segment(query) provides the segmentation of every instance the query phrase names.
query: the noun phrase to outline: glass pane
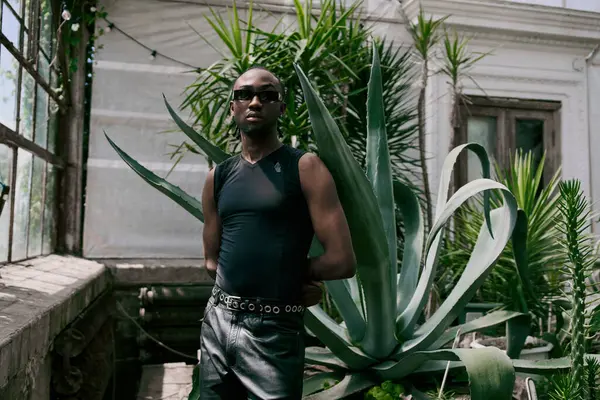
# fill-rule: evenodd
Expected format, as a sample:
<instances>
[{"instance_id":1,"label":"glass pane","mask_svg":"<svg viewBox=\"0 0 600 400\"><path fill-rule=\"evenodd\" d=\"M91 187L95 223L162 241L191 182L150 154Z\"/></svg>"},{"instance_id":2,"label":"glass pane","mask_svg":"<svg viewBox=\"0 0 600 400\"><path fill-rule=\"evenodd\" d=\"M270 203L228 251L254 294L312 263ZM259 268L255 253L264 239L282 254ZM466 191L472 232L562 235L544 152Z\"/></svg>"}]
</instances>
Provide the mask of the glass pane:
<instances>
[{"instance_id":1,"label":"glass pane","mask_svg":"<svg viewBox=\"0 0 600 400\"><path fill-rule=\"evenodd\" d=\"M20 49L20 24L17 18L7 5L3 3L2 8L2 24L1 28L2 32L14 46L18 49Z\"/></svg>"},{"instance_id":2,"label":"glass pane","mask_svg":"<svg viewBox=\"0 0 600 400\"><path fill-rule=\"evenodd\" d=\"M43 231L43 248L42 250L43 254L49 254L54 250L55 228L56 187L56 169L50 164L48 164L47 169L48 167L45 187L46 191L44 213L43 224L44 222Z\"/></svg>"},{"instance_id":3,"label":"glass pane","mask_svg":"<svg viewBox=\"0 0 600 400\"><path fill-rule=\"evenodd\" d=\"M483 146L491 157L493 157L496 151L497 121L496 117L486 116L473 116L468 118L467 132L467 141L477 143ZM481 163L479 161L477 156L470 152L468 154L468 181L482 177Z\"/></svg>"},{"instance_id":4,"label":"glass pane","mask_svg":"<svg viewBox=\"0 0 600 400\"><path fill-rule=\"evenodd\" d=\"M39 40L40 47L48 56L52 56L52 15L51 11L50 0L42 0L40 6L41 6L40 15L40 42Z\"/></svg>"},{"instance_id":5,"label":"glass pane","mask_svg":"<svg viewBox=\"0 0 600 400\"><path fill-rule=\"evenodd\" d=\"M44 193L43 178L45 171L46 165L45 161L37 157L34 157L33 164L33 169L31 185L30 215L29 228L28 257L40 255L42 251L42 224L43 202L42 198Z\"/></svg>"},{"instance_id":6,"label":"glass pane","mask_svg":"<svg viewBox=\"0 0 600 400\"><path fill-rule=\"evenodd\" d=\"M10 52L4 47L0 45L0 122L12 130L16 130L16 115L17 97L18 69L19 67L17 62Z\"/></svg>"},{"instance_id":7,"label":"glass pane","mask_svg":"<svg viewBox=\"0 0 600 400\"><path fill-rule=\"evenodd\" d=\"M537 169L544 150L543 136L544 130L544 121L535 119L516 119L516 138L515 140L517 149L522 149L524 153L531 151L535 168Z\"/></svg>"},{"instance_id":8,"label":"glass pane","mask_svg":"<svg viewBox=\"0 0 600 400\"><path fill-rule=\"evenodd\" d=\"M31 140L33 137L34 105L35 97L34 95L36 86L33 78L27 71L23 70L22 75L20 107L20 118L19 133L26 138Z\"/></svg>"},{"instance_id":9,"label":"glass pane","mask_svg":"<svg viewBox=\"0 0 600 400\"><path fill-rule=\"evenodd\" d=\"M20 0L8 0L8 4L9 2L13 8L17 13L20 17L22 10L22 1Z\"/></svg>"},{"instance_id":10,"label":"glass pane","mask_svg":"<svg viewBox=\"0 0 600 400\"><path fill-rule=\"evenodd\" d=\"M35 137L35 143L42 147L46 148L47 142L48 118L48 95L42 87L38 85L37 87L36 106L36 114Z\"/></svg>"},{"instance_id":11,"label":"glass pane","mask_svg":"<svg viewBox=\"0 0 600 400\"><path fill-rule=\"evenodd\" d=\"M8 257L9 235L10 210L11 206L10 199L10 194L6 197L4 205L0 209L0 262L7 261ZM13 151L7 146L0 144L0 181L5 185L11 186L10 179L12 175L12 157Z\"/></svg>"},{"instance_id":12,"label":"glass pane","mask_svg":"<svg viewBox=\"0 0 600 400\"><path fill-rule=\"evenodd\" d=\"M15 216L13 230L12 261L14 261L26 258L27 252L27 241L28 237L30 188L32 160L32 154L24 150L18 149L17 172L17 177L15 187Z\"/></svg>"}]
</instances>

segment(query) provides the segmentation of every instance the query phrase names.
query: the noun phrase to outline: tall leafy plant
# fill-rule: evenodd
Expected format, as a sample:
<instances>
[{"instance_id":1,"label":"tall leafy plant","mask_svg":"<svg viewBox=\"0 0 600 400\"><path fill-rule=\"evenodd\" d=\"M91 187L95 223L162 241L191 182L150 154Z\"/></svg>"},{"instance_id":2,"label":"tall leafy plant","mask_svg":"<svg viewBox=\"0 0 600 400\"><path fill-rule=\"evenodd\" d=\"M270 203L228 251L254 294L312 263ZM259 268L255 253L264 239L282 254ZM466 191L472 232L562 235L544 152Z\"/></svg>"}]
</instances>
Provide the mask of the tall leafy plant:
<instances>
[{"instance_id":1,"label":"tall leafy plant","mask_svg":"<svg viewBox=\"0 0 600 400\"><path fill-rule=\"evenodd\" d=\"M245 21L240 15L234 1L228 20L212 8L206 18L224 49L220 51L216 45L199 33L205 42L219 52L221 59L200 72L195 82L185 89L186 98L182 104L182 109L189 109L195 116L194 124L207 134L212 141L224 150L236 153L240 141L234 134L235 126L229 119L227 111L233 84L236 78L252 65L259 64L269 69L282 79L286 92L286 103L289 110L280 122L282 140L287 143L297 142L298 147L305 149L310 147L310 126L306 109L292 65L297 62L305 69L332 111L339 119L345 112L345 94L342 87L356 78L356 72L364 68L364 56L369 30L363 26L359 8L361 1L356 2L347 7L334 0L321 0L318 13L311 0L307 1L293 0L295 21L288 25L284 24L283 17L270 29L263 29L257 26L253 2L249 3Z\"/></svg>"},{"instance_id":2,"label":"tall leafy plant","mask_svg":"<svg viewBox=\"0 0 600 400\"><path fill-rule=\"evenodd\" d=\"M588 232L590 225L590 208L581 188L581 183L577 180L569 180L560 184L560 199L558 208L562 218L561 231L563 235L561 242L566 259L565 270L570 286L572 335L571 350L572 372L573 383L577 389L582 390L586 387L585 367L584 363L586 331L585 321L586 317L586 280L595 264L593 243Z\"/></svg>"},{"instance_id":3,"label":"tall leafy plant","mask_svg":"<svg viewBox=\"0 0 600 400\"><path fill-rule=\"evenodd\" d=\"M499 311L459 326L449 327L483 282L509 240L521 241L523 231L514 229L525 215L517 209L516 199L505 186L490 179L489 158L481 145L473 144L460 145L448 155L443 168L434 224L429 234L425 237L418 199L408 187L392 178L384 121L381 74L378 53L374 50L368 98L368 133L366 171L355 160L335 121L300 67L294 66L301 83L320 156L332 173L350 228L358 265L357 277L347 280L327 281L326 285L344 321L338 324L317 305L309 308L305 316L306 327L327 347L307 348L306 360L330 367L334 371L313 376L304 384L307 398L340 398L387 380L396 380L416 372L432 373L449 368L467 368L472 399L509 399L512 392L515 371L545 373L571 367L567 358L546 361L510 360L519 354L528 331L529 315L517 312ZM484 200L486 220L463 274L448 297L430 319L418 325L435 273L443 227L462 204L477 193L484 193L484 199L496 190L505 202L492 210L488 200ZM176 202L201 221L203 217L199 201L142 166L121 149L107 136L107 140L123 160L144 180ZM454 340L458 332L464 334L506 322L508 339L507 353L495 348L477 349L443 349L444 345ZM446 195L455 161L460 153L466 150L475 152L482 163L484 178L469 182L448 199ZM165 100L167 108L182 131L208 156L218 163L230 156L184 123ZM405 247L401 264L395 262L394 205L400 209L405 220ZM316 240L311 248L311 255L322 251ZM334 384L330 389L315 393L324 383ZM419 277L421 257L425 262L425 268Z\"/></svg>"},{"instance_id":4,"label":"tall leafy plant","mask_svg":"<svg viewBox=\"0 0 600 400\"><path fill-rule=\"evenodd\" d=\"M439 29L447 17L436 19L432 17L427 20L425 17L424 11L421 7L416 23L409 23L409 31L412 37L415 54L418 58L421 68L419 83L418 110L418 145L424 190L426 209L426 225L429 230L432 226L432 204L427 163L426 162L426 128L425 124L426 118L426 101L427 85L430 73L430 60L433 50L442 38Z\"/></svg>"},{"instance_id":5,"label":"tall leafy plant","mask_svg":"<svg viewBox=\"0 0 600 400\"><path fill-rule=\"evenodd\" d=\"M281 18L272 28L261 28L257 22L257 15L250 1L244 20L234 2L227 19L212 8L206 18L222 45L216 46L214 41L199 35L220 54L220 60L200 72L196 80L185 89L186 98L181 105L182 109L191 111L193 115L192 125L204 132L209 140L227 152L238 152L239 141L227 111L233 83L240 74L252 65L259 64L274 72L284 83L288 112L280 120L281 139L285 143L318 152L311 131L308 113L299 81L292 65L297 64L302 68L338 123L355 157L364 162L366 141L365 106L370 63L369 40L372 26L361 17L360 0L346 6L335 0L320 0L318 9L311 1L294 0L294 21L287 23ZM393 42L383 39L374 39L382 54L382 69L386 78L384 103L388 117L386 123L388 127L390 147L393 154L394 177L410 185L411 165L416 162L411 150L415 148L416 130L416 106L410 95L410 83L413 78L408 52L400 49ZM179 162L187 152L200 153L200 149L192 143L185 142L176 145L172 155Z\"/></svg>"}]
</instances>

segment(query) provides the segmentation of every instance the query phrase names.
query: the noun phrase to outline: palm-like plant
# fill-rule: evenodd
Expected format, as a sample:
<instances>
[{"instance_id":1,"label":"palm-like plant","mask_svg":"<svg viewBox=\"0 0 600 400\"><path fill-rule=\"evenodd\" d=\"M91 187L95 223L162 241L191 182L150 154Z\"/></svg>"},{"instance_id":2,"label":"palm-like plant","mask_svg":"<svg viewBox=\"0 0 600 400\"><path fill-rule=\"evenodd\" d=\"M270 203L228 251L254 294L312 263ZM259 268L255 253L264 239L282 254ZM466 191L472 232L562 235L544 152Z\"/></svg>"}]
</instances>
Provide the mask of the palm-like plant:
<instances>
[{"instance_id":1,"label":"palm-like plant","mask_svg":"<svg viewBox=\"0 0 600 400\"><path fill-rule=\"evenodd\" d=\"M546 361L510 360L518 355L528 332L529 315L516 312L498 311L460 326L448 327L482 283L511 237L516 234L515 240L522 240L523 229L512 229L523 222L514 197L504 185L489 179L490 169L486 151L478 144L468 144L457 147L447 157L442 174L434 224L426 239L418 199L406 185L393 180L384 123L381 72L378 54L374 49L368 99L368 130L366 174L354 158L338 127L301 68L294 65L301 83L320 156L333 175L350 228L358 265L357 278L325 282L344 321L339 325L318 306L309 307L305 320L307 328L325 344L327 348L307 348L306 359L311 362L328 366L335 372L314 376L305 386L305 394L314 398L339 398L372 385L378 380L395 380L416 372L444 371L448 364L439 360L451 360L450 368L467 368L472 399L510 399L513 387L515 370L541 373L570 367L569 359ZM458 207L475 194L483 192L486 220L463 274L448 297L431 317L421 325L417 324L433 281L443 228ZM107 137L111 145L124 161L149 184L164 193L202 221L203 217L200 202L140 165ZM497 348L475 349L442 349L459 333L463 334L502 323L507 324L508 348L506 354ZM446 196L455 160L463 150L475 151L482 163L484 178L473 181L458 190L449 200ZM212 159L219 163L230 156L184 123L165 100L167 108L184 133ZM396 263L395 204L402 211L405 223L405 247L401 267ZM499 191L505 203L490 211L488 195L490 191ZM313 394L324 383L339 380L331 389ZM319 244L316 240L310 253L319 253ZM422 275L418 276L422 257L425 265Z\"/></svg>"}]
</instances>

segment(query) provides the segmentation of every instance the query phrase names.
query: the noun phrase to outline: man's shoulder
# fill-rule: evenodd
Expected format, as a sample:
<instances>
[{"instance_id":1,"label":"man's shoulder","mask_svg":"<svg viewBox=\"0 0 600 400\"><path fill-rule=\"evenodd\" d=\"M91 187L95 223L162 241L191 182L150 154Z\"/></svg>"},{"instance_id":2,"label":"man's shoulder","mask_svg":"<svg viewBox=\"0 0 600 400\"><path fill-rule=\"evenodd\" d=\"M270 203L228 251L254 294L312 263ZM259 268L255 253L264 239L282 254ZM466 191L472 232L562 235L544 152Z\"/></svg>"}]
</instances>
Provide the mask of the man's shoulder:
<instances>
[{"instance_id":1,"label":"man's shoulder","mask_svg":"<svg viewBox=\"0 0 600 400\"><path fill-rule=\"evenodd\" d=\"M319 157L319 156L314 153L310 152L304 152L302 156L300 156L299 161L299 170L304 173L312 173L317 172L317 170L321 168L325 168L323 161Z\"/></svg>"}]
</instances>

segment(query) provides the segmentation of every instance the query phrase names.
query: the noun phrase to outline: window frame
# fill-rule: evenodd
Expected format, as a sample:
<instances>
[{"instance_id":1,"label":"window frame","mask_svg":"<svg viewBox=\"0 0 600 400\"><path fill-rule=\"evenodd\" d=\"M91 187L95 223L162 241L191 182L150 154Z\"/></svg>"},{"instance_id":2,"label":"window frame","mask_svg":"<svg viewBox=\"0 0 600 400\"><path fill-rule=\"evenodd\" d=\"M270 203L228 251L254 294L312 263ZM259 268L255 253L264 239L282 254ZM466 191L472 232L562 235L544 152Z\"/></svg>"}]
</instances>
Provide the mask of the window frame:
<instances>
[{"instance_id":1,"label":"window frame","mask_svg":"<svg viewBox=\"0 0 600 400\"><path fill-rule=\"evenodd\" d=\"M468 138L468 118L474 116L491 116L496 117L496 154L491 154L502 167L508 167L511 155L514 155L516 140L515 123L517 119L535 119L544 121L544 130L543 137L546 154L545 168L543 174L543 183L547 184L561 165L561 126L560 119L561 103L556 101L536 100L525 100L513 98L498 98L470 96L460 104L460 127L457 131L457 143L462 144L466 143ZM468 176L468 158L462 154L457 161L458 165L455 174L456 189L465 184Z\"/></svg>"},{"instance_id":2,"label":"window frame","mask_svg":"<svg viewBox=\"0 0 600 400\"><path fill-rule=\"evenodd\" d=\"M16 124L14 130L0 122L0 144L7 146L12 152L12 165L10 169L9 183L10 187L9 200L10 207L4 209L3 213L9 213L7 261L0 261L1 265L46 254L44 246L46 231L44 222L47 204L46 205L47 180L50 168L55 168L54 194L56 200L52 203L53 227L49 252L54 253L57 247L57 227L59 223L59 205L61 198L59 187L61 172L67 167L67 158L61 154L60 133L61 120L68 108L67 104L53 88L53 71L58 78L55 67L50 68L49 62L47 81L38 71L40 52L49 60L60 51L60 38L57 31L60 15L56 15L60 7L56 0L47 0L52 13L51 28L52 32L50 54L46 53L40 46L41 32L42 4L40 0L22 0L20 13L15 10L8 0L0 0L0 44L16 61L18 68L16 83ZM15 224L15 203L19 148L32 154L28 183L29 211L31 214L33 177L36 157L45 162L41 178L41 185L40 238L41 254L30 254L31 220L27 220L27 235L25 256L15 259L13 252ZM36 143L38 94L47 97L46 109L48 123L56 124L54 141L55 145L54 153ZM23 84L23 71L27 71L33 80L33 98L32 117L33 123L31 140L21 133L21 115ZM1 30L5 7L7 7L19 23L19 49L15 46ZM57 105L56 120L49 113L52 100ZM46 126L46 147L48 147L50 126ZM57 57L59 64L63 61L63 57ZM29 27L24 23L29 20ZM26 43L23 39L27 33Z\"/></svg>"}]
</instances>

